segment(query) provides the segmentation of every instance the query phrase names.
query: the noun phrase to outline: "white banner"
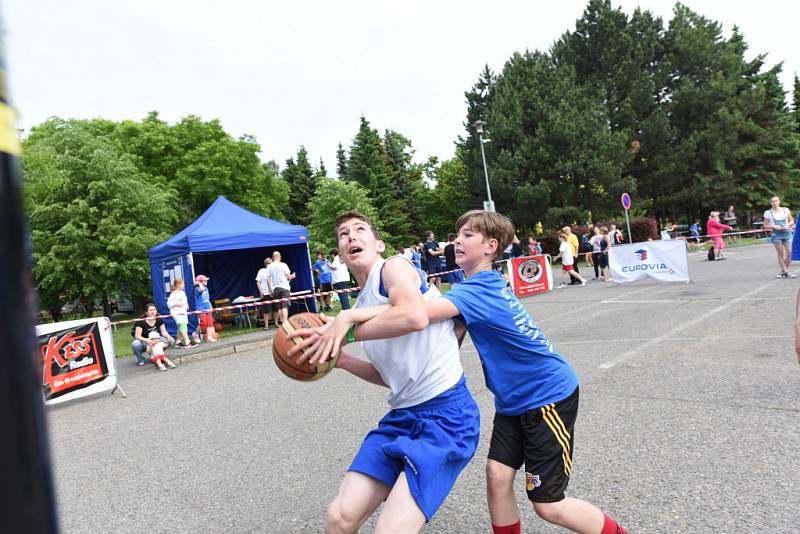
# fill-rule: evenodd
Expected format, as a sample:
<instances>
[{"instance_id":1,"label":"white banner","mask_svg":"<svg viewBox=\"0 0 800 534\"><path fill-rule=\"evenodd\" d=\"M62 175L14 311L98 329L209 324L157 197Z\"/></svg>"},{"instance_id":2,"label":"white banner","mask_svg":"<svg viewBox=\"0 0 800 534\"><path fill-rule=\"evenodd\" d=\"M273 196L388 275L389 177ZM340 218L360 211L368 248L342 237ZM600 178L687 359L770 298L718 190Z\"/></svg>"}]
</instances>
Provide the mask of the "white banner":
<instances>
[{"instance_id":1,"label":"white banner","mask_svg":"<svg viewBox=\"0 0 800 534\"><path fill-rule=\"evenodd\" d=\"M659 240L614 246L609 251L609 266L613 280L622 283L633 282L640 279L649 278L661 281L689 281L688 258L685 240Z\"/></svg>"}]
</instances>

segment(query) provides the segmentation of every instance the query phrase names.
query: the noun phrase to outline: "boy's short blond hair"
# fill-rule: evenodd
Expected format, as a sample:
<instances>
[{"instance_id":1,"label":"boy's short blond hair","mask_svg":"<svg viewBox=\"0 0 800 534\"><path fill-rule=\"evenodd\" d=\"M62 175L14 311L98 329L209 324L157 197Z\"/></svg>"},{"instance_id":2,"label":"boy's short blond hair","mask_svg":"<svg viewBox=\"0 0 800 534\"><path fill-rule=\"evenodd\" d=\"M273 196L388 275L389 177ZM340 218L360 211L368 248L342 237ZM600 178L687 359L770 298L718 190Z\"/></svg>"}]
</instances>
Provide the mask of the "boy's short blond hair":
<instances>
[{"instance_id":1,"label":"boy's short blond hair","mask_svg":"<svg viewBox=\"0 0 800 534\"><path fill-rule=\"evenodd\" d=\"M483 235L485 239L494 239L498 241L498 246L492 261L497 260L512 241L515 235L515 227L511 220L502 214L480 210L470 210L462 215L456 223L456 232L466 225L469 225L472 230Z\"/></svg>"}]
</instances>

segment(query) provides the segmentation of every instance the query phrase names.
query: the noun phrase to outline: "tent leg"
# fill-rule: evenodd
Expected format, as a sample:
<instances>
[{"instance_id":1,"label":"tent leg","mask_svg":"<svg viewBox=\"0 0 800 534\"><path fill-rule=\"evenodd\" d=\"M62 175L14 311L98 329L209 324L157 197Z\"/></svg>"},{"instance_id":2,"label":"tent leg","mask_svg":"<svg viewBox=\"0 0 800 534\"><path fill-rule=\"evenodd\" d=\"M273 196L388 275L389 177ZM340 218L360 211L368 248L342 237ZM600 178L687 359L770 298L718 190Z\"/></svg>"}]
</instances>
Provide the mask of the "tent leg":
<instances>
[{"instance_id":1,"label":"tent leg","mask_svg":"<svg viewBox=\"0 0 800 534\"><path fill-rule=\"evenodd\" d=\"M122 385L117 384L111 392L110 394L113 395L118 388L120 392L122 397L123 398L127 398L127 396L124 390L121 386Z\"/></svg>"}]
</instances>

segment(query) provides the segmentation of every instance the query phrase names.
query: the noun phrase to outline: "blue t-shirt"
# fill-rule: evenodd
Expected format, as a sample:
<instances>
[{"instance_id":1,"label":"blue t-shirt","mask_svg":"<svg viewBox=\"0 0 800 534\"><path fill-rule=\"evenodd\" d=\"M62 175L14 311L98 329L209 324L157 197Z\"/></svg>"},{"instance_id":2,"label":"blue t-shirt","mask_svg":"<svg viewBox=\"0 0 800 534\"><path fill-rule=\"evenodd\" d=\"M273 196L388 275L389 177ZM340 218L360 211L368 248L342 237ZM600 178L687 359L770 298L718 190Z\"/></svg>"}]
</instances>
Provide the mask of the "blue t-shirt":
<instances>
[{"instance_id":1,"label":"blue t-shirt","mask_svg":"<svg viewBox=\"0 0 800 534\"><path fill-rule=\"evenodd\" d=\"M800 231L795 230L793 240L793 246L792 250L791 261L800 261ZM795 221L800 217L800 211L798 211L797 218L796 216Z\"/></svg>"},{"instance_id":2,"label":"blue t-shirt","mask_svg":"<svg viewBox=\"0 0 800 534\"><path fill-rule=\"evenodd\" d=\"M700 235L700 228L699 223L693 223L690 228L691 234L691 235L695 237L699 237Z\"/></svg>"},{"instance_id":3,"label":"blue t-shirt","mask_svg":"<svg viewBox=\"0 0 800 534\"><path fill-rule=\"evenodd\" d=\"M210 295L207 287L205 285L203 290L201 291L197 285L194 289L196 304L196 311L212 310L212 306L210 300Z\"/></svg>"},{"instance_id":4,"label":"blue t-shirt","mask_svg":"<svg viewBox=\"0 0 800 534\"><path fill-rule=\"evenodd\" d=\"M500 273L490 270L477 273L450 290L444 297L452 302L462 314L457 318L464 322L480 356L487 387L495 396L495 407L497 412L504 415L518 415L545 405L563 400L573 393L578 385L577 375L563 357L555 351L543 332L538 328L525 308L515 296Z\"/></svg>"},{"instance_id":5,"label":"blue t-shirt","mask_svg":"<svg viewBox=\"0 0 800 534\"><path fill-rule=\"evenodd\" d=\"M319 283L332 283L332 271L329 262L326 260L317 260L313 266L319 273Z\"/></svg>"},{"instance_id":6,"label":"blue t-shirt","mask_svg":"<svg viewBox=\"0 0 800 534\"><path fill-rule=\"evenodd\" d=\"M421 266L420 255L417 251L412 251L411 256L411 261L413 265L414 265L416 269L421 269L422 267Z\"/></svg>"}]
</instances>

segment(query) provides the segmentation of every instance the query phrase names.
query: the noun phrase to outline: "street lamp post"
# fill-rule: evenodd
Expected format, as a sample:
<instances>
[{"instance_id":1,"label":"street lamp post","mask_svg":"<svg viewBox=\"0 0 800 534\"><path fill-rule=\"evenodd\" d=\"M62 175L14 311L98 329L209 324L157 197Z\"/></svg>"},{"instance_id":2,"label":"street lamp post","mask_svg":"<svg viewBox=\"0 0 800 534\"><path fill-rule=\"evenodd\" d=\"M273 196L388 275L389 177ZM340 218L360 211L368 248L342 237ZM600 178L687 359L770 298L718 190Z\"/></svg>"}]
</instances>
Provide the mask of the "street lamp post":
<instances>
[{"instance_id":1,"label":"street lamp post","mask_svg":"<svg viewBox=\"0 0 800 534\"><path fill-rule=\"evenodd\" d=\"M486 162L484 147L484 143L490 142L492 140L483 138L484 129L486 122L478 119L473 125L478 133L484 171L487 195L487 201L484 202L484 210L490 212L495 212L494 202L492 201L489 179L488 170Z\"/></svg>"}]
</instances>

